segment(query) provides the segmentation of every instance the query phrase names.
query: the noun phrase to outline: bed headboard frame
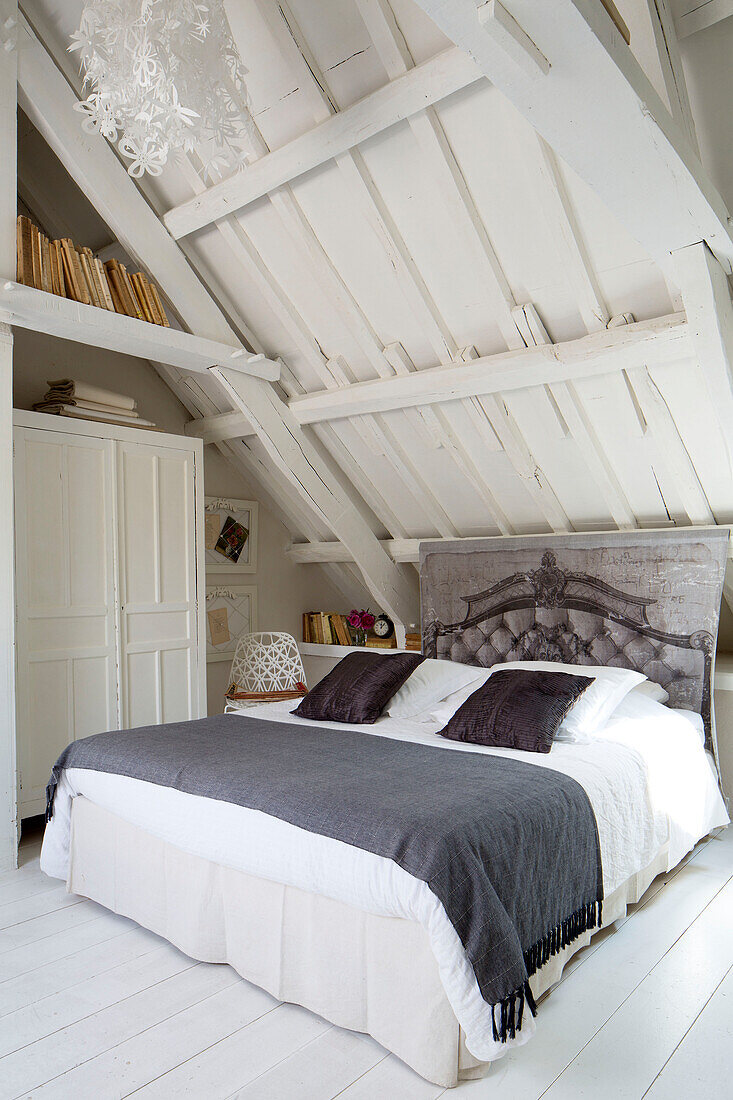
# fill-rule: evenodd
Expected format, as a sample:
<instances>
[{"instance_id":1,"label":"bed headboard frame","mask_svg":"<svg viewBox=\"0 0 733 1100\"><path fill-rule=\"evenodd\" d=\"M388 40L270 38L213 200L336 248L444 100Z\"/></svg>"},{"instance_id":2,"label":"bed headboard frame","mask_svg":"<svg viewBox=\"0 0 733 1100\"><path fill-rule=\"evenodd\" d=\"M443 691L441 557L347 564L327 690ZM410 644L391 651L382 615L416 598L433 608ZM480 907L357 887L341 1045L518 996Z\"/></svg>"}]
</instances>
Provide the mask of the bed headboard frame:
<instances>
[{"instance_id":1,"label":"bed headboard frame","mask_svg":"<svg viewBox=\"0 0 733 1100\"><path fill-rule=\"evenodd\" d=\"M420 544L423 650L425 655L488 667L511 660L551 660L571 664L606 664L638 670L670 692L669 705L697 711L703 717L707 747L717 755L712 704L712 678L729 533L727 527L494 538Z\"/></svg>"}]
</instances>

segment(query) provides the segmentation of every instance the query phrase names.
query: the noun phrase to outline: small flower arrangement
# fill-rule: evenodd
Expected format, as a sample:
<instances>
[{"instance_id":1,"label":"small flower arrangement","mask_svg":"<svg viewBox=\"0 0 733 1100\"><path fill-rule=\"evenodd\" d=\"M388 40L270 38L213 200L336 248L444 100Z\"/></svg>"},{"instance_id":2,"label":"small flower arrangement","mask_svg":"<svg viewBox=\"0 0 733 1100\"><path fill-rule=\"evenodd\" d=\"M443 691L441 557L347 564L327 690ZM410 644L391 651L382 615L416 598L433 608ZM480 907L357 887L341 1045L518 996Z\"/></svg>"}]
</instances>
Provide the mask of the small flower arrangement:
<instances>
[{"instance_id":1,"label":"small flower arrangement","mask_svg":"<svg viewBox=\"0 0 733 1100\"><path fill-rule=\"evenodd\" d=\"M375 616L368 610L360 610L352 609L347 619L348 624L354 633L354 641L357 646L364 646L366 643L366 637L367 631L373 627L375 622Z\"/></svg>"}]
</instances>

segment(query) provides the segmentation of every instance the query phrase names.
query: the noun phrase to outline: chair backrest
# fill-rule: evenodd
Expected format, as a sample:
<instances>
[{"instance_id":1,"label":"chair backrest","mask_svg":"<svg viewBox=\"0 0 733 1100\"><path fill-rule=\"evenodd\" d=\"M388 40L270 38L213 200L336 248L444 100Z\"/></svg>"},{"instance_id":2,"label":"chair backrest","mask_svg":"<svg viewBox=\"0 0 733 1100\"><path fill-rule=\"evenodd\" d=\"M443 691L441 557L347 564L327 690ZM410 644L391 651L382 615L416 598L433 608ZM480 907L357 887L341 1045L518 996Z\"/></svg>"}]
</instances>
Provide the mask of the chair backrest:
<instances>
[{"instance_id":1,"label":"chair backrest","mask_svg":"<svg viewBox=\"0 0 733 1100\"><path fill-rule=\"evenodd\" d=\"M306 677L297 643L293 636L284 632L257 632L244 635L238 640L231 669L230 681L237 684L238 690L248 692L273 692L294 689L299 681L306 685Z\"/></svg>"}]
</instances>

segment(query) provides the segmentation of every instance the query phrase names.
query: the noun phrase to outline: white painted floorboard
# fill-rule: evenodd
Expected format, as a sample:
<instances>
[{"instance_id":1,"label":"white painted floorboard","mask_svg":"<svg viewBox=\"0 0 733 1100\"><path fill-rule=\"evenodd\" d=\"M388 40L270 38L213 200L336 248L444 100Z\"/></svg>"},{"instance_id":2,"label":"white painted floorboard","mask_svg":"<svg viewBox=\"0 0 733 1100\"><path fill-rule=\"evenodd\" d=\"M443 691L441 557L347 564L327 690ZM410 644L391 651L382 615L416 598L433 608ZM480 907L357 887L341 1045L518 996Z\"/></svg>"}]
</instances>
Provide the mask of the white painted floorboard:
<instances>
[{"instance_id":1,"label":"white painted floorboard","mask_svg":"<svg viewBox=\"0 0 733 1100\"><path fill-rule=\"evenodd\" d=\"M0 876L0 1100L27 1098L166 1100L183 1096L211 1100L423 1100L453 1096L467 1100L676 1100L731 1095L733 1056L733 830L701 843L677 869L658 878L625 919L602 933L569 965L561 982L540 1006L537 1034L529 1045L499 1061L486 1079L447 1090L425 1081L368 1037L340 1029L299 1007L280 1003L224 966L197 963L153 934L87 900L75 897L38 870L38 843L23 844L20 870Z\"/></svg>"}]
</instances>

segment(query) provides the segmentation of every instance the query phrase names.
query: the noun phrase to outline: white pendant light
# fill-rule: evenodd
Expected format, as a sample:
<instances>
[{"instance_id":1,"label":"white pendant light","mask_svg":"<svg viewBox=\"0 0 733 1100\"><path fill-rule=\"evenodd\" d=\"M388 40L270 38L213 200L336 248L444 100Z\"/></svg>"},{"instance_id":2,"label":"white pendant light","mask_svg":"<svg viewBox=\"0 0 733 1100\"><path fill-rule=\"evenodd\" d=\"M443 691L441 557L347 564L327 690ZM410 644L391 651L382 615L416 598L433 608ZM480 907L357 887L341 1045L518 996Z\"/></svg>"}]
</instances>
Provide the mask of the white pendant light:
<instances>
[{"instance_id":1,"label":"white pendant light","mask_svg":"<svg viewBox=\"0 0 733 1100\"><path fill-rule=\"evenodd\" d=\"M90 0L83 8L79 31L73 35L69 51L79 51L86 97L75 106L85 117L82 127L89 132L97 132L114 143L130 163L127 170L131 176L160 175L171 153L197 150L207 166L231 167L242 159L241 138L247 134L247 112L246 70L241 63L221 0L196 3L191 0Z\"/></svg>"}]
</instances>

